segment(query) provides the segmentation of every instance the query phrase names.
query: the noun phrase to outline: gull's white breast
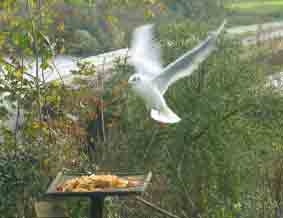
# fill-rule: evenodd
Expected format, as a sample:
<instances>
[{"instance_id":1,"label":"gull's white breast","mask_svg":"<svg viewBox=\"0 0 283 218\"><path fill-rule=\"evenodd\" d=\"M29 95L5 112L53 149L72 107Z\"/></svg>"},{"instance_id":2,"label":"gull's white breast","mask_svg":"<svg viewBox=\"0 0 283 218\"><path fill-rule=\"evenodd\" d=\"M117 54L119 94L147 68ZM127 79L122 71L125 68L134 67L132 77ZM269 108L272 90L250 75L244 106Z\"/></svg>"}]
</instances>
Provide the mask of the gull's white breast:
<instances>
[{"instance_id":1,"label":"gull's white breast","mask_svg":"<svg viewBox=\"0 0 283 218\"><path fill-rule=\"evenodd\" d=\"M134 91L141 97L142 97L144 101L145 101L148 108L153 109L160 110L165 107L166 107L166 103L163 97L154 84L149 80L143 80L133 86Z\"/></svg>"}]
</instances>

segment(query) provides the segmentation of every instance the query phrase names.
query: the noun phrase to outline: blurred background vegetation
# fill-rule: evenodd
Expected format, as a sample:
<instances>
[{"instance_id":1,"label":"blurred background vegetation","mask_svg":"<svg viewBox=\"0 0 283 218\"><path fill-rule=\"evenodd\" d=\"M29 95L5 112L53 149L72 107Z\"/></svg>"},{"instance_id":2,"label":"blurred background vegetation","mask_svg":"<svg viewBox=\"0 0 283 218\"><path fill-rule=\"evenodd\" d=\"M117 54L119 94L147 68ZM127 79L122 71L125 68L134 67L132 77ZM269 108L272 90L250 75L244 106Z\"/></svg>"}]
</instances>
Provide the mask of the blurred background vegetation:
<instances>
[{"instance_id":1,"label":"blurred background vegetation","mask_svg":"<svg viewBox=\"0 0 283 218\"><path fill-rule=\"evenodd\" d=\"M219 41L218 49L191 77L178 82L166 94L169 104L183 119L180 123L173 125L163 125L151 120L141 100L133 94L126 81L133 70L125 60L117 61L111 72L113 76L109 79L104 79L105 71L98 70L90 64L82 64L74 74L92 76L94 81L78 80L79 88L68 87L63 81L46 82L40 79L52 68L51 62L58 55L67 54L82 57L129 46L132 30L143 23L156 23L157 37L161 44L165 63L169 63L196 45L221 23L225 16L230 25L249 23L260 23L264 18L272 20L278 17L279 0L269 1L268 10L262 10L260 0L249 3L245 1L179 0L106 0L3 0L0 4L0 60L2 68L0 80L1 105L0 110L1 125L9 119L11 108L15 111L16 125L9 128L3 124L1 128L0 165L0 213L2 217L28 218L35 217L33 205L35 201L42 199L48 185L60 170L66 168L76 171L130 171L153 172L152 182L144 198L182 218L196 218L283 217L282 187L283 181L282 95L280 90L271 86L267 76L282 68L282 63L275 64L265 57L274 55L274 46L268 44L243 47L239 40L222 37ZM165 217L131 199L107 199L105 217ZM88 201L66 201L72 218L81 218L87 215ZM36 75L30 75L27 67L24 63L25 58L36 62Z\"/></svg>"}]
</instances>

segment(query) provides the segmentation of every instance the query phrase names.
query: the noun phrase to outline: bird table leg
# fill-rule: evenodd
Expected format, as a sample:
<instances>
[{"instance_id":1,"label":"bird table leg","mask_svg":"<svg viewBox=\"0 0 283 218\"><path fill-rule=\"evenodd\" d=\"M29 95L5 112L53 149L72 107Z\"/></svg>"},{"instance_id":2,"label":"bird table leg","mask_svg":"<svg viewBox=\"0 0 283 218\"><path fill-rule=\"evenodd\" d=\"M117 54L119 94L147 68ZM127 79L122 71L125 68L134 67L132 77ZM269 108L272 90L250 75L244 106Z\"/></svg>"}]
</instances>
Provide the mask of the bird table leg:
<instances>
[{"instance_id":1,"label":"bird table leg","mask_svg":"<svg viewBox=\"0 0 283 218\"><path fill-rule=\"evenodd\" d=\"M101 218L103 217L103 213L104 199L103 197L91 197L90 200L90 217L88 218Z\"/></svg>"}]
</instances>

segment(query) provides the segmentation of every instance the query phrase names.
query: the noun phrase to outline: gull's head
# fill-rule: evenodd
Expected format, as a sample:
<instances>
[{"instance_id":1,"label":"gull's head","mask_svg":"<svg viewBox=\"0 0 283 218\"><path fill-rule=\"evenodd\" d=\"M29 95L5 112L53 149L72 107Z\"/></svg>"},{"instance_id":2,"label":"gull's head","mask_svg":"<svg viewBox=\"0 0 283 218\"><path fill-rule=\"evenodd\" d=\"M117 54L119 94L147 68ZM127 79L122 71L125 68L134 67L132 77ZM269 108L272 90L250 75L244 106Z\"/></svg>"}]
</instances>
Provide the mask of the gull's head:
<instances>
[{"instance_id":1,"label":"gull's head","mask_svg":"<svg viewBox=\"0 0 283 218\"><path fill-rule=\"evenodd\" d=\"M129 84L131 85L135 85L141 82L142 79L140 75L136 74L135 74L131 76L130 77L128 81Z\"/></svg>"}]
</instances>

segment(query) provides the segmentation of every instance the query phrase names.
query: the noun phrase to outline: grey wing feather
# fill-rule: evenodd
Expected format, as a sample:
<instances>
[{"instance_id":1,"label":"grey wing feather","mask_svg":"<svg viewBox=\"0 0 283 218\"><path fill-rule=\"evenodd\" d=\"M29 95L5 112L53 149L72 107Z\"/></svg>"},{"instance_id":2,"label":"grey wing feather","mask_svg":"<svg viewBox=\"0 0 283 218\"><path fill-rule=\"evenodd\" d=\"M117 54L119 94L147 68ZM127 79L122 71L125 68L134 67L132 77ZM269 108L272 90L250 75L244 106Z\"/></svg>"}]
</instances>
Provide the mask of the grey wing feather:
<instances>
[{"instance_id":1,"label":"grey wing feather","mask_svg":"<svg viewBox=\"0 0 283 218\"><path fill-rule=\"evenodd\" d=\"M172 63L167 66L158 77L156 77L153 81L160 92L164 94L170 85L176 81L184 77L191 75L193 71L197 69L200 64L216 49L216 41L218 36L224 28L226 22L225 20L216 32L210 33L208 37L196 47L189 51Z\"/></svg>"}]
</instances>

